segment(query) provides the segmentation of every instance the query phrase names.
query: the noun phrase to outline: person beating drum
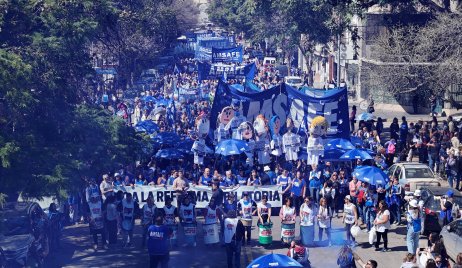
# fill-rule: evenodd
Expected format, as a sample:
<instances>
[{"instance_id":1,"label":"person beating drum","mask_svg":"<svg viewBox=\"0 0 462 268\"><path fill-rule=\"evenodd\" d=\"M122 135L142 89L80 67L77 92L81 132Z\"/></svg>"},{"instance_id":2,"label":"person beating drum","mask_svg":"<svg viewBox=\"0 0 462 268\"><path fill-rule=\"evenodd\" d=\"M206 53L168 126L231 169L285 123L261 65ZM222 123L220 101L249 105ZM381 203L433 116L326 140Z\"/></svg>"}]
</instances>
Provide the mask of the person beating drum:
<instances>
[{"instance_id":1,"label":"person beating drum","mask_svg":"<svg viewBox=\"0 0 462 268\"><path fill-rule=\"evenodd\" d=\"M292 206L290 198L286 198L284 202L284 204L280 211L279 215L281 219L281 240L285 243L289 244L295 237L295 220L296 216L295 212L295 208Z\"/></svg>"},{"instance_id":2,"label":"person beating drum","mask_svg":"<svg viewBox=\"0 0 462 268\"><path fill-rule=\"evenodd\" d=\"M262 196L262 200L259 204L258 202L257 206L258 224L263 224L270 223L271 221L271 217L270 219L271 213L271 204L267 203L267 196L265 195Z\"/></svg>"},{"instance_id":3,"label":"person beating drum","mask_svg":"<svg viewBox=\"0 0 462 268\"><path fill-rule=\"evenodd\" d=\"M249 195L247 192L243 192L242 197L238 204L238 209L239 213L241 216L241 220L245 228L246 235L247 239L247 245L250 245L251 237L252 216L257 212L253 209L253 202L249 199ZM245 237L242 241L243 244L245 244Z\"/></svg>"}]
</instances>

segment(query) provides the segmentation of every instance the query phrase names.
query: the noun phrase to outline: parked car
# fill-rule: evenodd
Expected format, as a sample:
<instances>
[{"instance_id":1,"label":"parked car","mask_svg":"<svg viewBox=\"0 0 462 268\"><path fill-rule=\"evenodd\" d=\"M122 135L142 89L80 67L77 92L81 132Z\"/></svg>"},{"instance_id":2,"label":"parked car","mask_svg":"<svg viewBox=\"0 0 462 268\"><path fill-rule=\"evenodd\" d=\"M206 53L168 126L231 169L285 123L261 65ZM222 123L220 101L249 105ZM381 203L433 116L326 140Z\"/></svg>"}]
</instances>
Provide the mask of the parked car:
<instances>
[{"instance_id":1,"label":"parked car","mask_svg":"<svg viewBox=\"0 0 462 268\"><path fill-rule=\"evenodd\" d=\"M462 219L458 219L445 226L441 231L440 234L443 238L444 244L448 255L452 260L456 260L457 255L462 251Z\"/></svg>"},{"instance_id":2,"label":"parked car","mask_svg":"<svg viewBox=\"0 0 462 268\"><path fill-rule=\"evenodd\" d=\"M413 194L415 190L423 187L436 186L441 186L440 180L427 165L418 163L408 162L403 162L392 165L388 170L388 175L399 178L399 182L404 188L406 196L406 200L410 198Z\"/></svg>"},{"instance_id":3,"label":"parked car","mask_svg":"<svg viewBox=\"0 0 462 268\"><path fill-rule=\"evenodd\" d=\"M427 235L432 232L436 232L438 233L442 230L443 222L440 216L441 206L441 199L444 199L446 194L448 190L452 190L454 193L454 202L462 209L462 193L454 189L447 187L422 187L421 190L421 197L424 202L423 209L423 218L422 234Z\"/></svg>"},{"instance_id":4,"label":"parked car","mask_svg":"<svg viewBox=\"0 0 462 268\"><path fill-rule=\"evenodd\" d=\"M2 257L2 262L6 263L5 267L19 267L26 266L29 257L33 256L37 263L42 263L44 257L47 253L45 248L40 245L49 243L40 239L47 239L47 222L45 213L39 205L35 202L10 202L0 209L0 250ZM40 256L36 253L40 251Z\"/></svg>"},{"instance_id":5,"label":"parked car","mask_svg":"<svg viewBox=\"0 0 462 268\"><path fill-rule=\"evenodd\" d=\"M297 89L299 89L303 84L303 79L301 77L297 76L287 76L284 78L284 82L289 85Z\"/></svg>"}]
</instances>

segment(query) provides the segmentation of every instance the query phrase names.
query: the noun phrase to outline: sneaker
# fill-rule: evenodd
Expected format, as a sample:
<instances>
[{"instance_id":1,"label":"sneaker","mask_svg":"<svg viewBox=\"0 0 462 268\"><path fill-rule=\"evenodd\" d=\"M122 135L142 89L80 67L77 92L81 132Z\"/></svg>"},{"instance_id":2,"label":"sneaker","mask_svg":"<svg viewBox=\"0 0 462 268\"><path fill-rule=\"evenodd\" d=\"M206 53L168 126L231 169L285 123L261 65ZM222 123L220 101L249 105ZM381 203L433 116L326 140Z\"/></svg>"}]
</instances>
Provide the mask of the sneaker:
<instances>
[{"instance_id":1,"label":"sneaker","mask_svg":"<svg viewBox=\"0 0 462 268\"><path fill-rule=\"evenodd\" d=\"M94 243L93 248L96 252L98 248L97 244L96 243L95 245Z\"/></svg>"},{"instance_id":2,"label":"sneaker","mask_svg":"<svg viewBox=\"0 0 462 268\"><path fill-rule=\"evenodd\" d=\"M381 252L388 252L392 250L385 248L384 249L383 248Z\"/></svg>"},{"instance_id":3,"label":"sneaker","mask_svg":"<svg viewBox=\"0 0 462 268\"><path fill-rule=\"evenodd\" d=\"M377 247L376 246L375 251L380 251L380 249L381 248Z\"/></svg>"}]
</instances>

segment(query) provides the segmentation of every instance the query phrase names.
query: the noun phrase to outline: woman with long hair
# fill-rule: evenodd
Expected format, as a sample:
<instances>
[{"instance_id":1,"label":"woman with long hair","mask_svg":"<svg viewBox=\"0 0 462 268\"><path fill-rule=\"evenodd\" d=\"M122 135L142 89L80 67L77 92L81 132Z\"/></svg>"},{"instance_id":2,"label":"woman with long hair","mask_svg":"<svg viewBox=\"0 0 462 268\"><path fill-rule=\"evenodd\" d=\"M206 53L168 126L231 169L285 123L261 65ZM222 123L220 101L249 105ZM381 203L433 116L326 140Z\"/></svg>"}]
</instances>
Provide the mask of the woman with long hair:
<instances>
[{"instance_id":1,"label":"woman with long hair","mask_svg":"<svg viewBox=\"0 0 462 268\"><path fill-rule=\"evenodd\" d=\"M313 201L313 198L306 196L303 203L300 208L300 231L301 241L303 245L308 246L312 246L314 239L314 232L316 215L317 215L316 211L316 207Z\"/></svg>"},{"instance_id":2,"label":"woman with long hair","mask_svg":"<svg viewBox=\"0 0 462 268\"><path fill-rule=\"evenodd\" d=\"M321 243L323 236L323 232L325 232L328 238L328 243L330 247L331 245L331 231L330 233L331 225L332 211L330 207L327 205L327 201L324 197L320 199L320 204L319 209L317 214L319 230L318 233L319 240Z\"/></svg>"},{"instance_id":3,"label":"woman with long hair","mask_svg":"<svg viewBox=\"0 0 462 268\"><path fill-rule=\"evenodd\" d=\"M383 238L384 245L383 252L391 250L388 247L388 231L390 228L390 212L386 203L383 199L379 203L376 218L374 221L374 224L376 228L377 240L375 244L375 248L378 252L381 238Z\"/></svg>"},{"instance_id":4,"label":"woman with long hair","mask_svg":"<svg viewBox=\"0 0 462 268\"><path fill-rule=\"evenodd\" d=\"M351 268L356 267L354 257L352 250L348 245L344 245L340 250L337 260L337 264L338 264L340 268Z\"/></svg>"}]
</instances>

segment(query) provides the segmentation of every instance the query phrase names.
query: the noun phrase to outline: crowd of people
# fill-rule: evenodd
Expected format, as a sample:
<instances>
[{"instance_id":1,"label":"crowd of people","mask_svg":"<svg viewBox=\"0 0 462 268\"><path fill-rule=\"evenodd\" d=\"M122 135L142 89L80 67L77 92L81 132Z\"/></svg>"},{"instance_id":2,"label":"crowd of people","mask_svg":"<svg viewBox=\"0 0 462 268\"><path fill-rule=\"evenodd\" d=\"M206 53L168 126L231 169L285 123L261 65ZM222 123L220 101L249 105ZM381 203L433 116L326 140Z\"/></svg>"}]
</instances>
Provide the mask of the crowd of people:
<instances>
[{"instance_id":1,"label":"crowd of people","mask_svg":"<svg viewBox=\"0 0 462 268\"><path fill-rule=\"evenodd\" d=\"M422 120L408 123L404 116L400 124L397 118L393 119L387 132L382 118L357 121L356 107L354 105L350 115L351 135L361 141L357 146L369 150L374 156L373 160L360 161L320 161L316 164L309 164L305 158L287 162L284 157L272 157L268 164L260 164L257 159L254 166L245 161L246 155L223 157L205 157L203 163L199 164L189 157L167 161L153 157L147 161L120 167L103 175L101 180L89 179L85 194L76 193L68 199L70 223L82 221L89 223L95 250L98 250L98 239L101 235L101 248L116 244L118 235L122 235L123 247L133 247L133 234L135 218L142 220L142 248L147 243L153 268L160 262L166 267L170 246L178 244L178 222L184 228L196 223L198 217L204 217L204 224L214 224L219 226L219 239L213 243L221 243L226 246L228 267L239 267L241 246L253 245L251 234L252 219L256 219L258 224L271 224L271 215L278 215L282 224L293 224L298 220L300 227L300 244L292 244L293 238L287 241L290 246L289 255L302 259L300 247L307 248L315 245L332 246L334 242L331 237L332 219L340 217L345 227L346 242L339 256L339 267L352 267L354 260L351 251L358 244L355 239L359 226L370 233L376 250L389 251L388 232L398 225L407 224L407 242L408 254L402 267L411 267L420 253L418 245L423 211L419 190L415 191L412 201L405 200L403 187L397 177L390 177L388 182L382 185L371 185L352 174L355 167L372 166L385 170L397 161L413 161L417 156L420 163L426 163L436 172L448 181L450 188L459 189L462 172L462 157L459 153L462 125L451 118L440 122L435 116L428 122ZM131 109L127 99L114 104L115 113L134 126L141 121L152 120L159 126L158 132L176 132L181 139L188 138L195 131L197 115L209 114L217 81L197 82L197 75L191 66L192 60L184 60L178 63L179 72L165 75L154 83L151 89L144 92L144 97L135 97ZM136 187L143 185L158 187L172 187L177 194L177 204L167 197L164 207L156 207L152 197L141 207L129 192L120 191L120 186ZM255 203L246 192L239 196L232 194L225 195L223 191L241 186L256 186L277 185L281 186L282 205L280 209L271 208L267 196L263 196L261 202ZM448 258L441 240L435 233L429 238L429 261L439 262L436 267L448 267ZM195 200L186 193L191 185L211 186L213 195L206 209L195 209ZM262 66L254 82L263 89L281 81L272 66ZM453 192L449 191L447 203L442 204L442 210L447 212L446 225L458 216L452 214ZM187 98L175 93L180 89L197 91L199 98ZM196 238L184 235L184 243L190 246L196 246ZM377 261L369 260L365 267L377 267ZM241 81L229 80L230 85ZM318 240L314 242L316 227Z\"/></svg>"}]
</instances>

